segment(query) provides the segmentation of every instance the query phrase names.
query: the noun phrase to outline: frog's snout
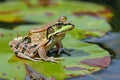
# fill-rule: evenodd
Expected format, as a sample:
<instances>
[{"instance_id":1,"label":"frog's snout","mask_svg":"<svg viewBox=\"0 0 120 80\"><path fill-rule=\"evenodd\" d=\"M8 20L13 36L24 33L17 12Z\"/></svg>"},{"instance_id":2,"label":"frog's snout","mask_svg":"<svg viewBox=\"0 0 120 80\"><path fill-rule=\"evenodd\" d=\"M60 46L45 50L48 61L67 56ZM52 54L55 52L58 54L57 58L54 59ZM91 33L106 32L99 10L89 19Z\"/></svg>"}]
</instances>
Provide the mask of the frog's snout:
<instances>
[{"instance_id":1,"label":"frog's snout","mask_svg":"<svg viewBox=\"0 0 120 80\"><path fill-rule=\"evenodd\" d=\"M70 28L72 29L69 30L72 30L75 26L72 24L70 24Z\"/></svg>"},{"instance_id":2,"label":"frog's snout","mask_svg":"<svg viewBox=\"0 0 120 80\"><path fill-rule=\"evenodd\" d=\"M64 30L62 31L65 32L72 30L75 26L74 25L69 23L69 24L66 25Z\"/></svg>"}]
</instances>

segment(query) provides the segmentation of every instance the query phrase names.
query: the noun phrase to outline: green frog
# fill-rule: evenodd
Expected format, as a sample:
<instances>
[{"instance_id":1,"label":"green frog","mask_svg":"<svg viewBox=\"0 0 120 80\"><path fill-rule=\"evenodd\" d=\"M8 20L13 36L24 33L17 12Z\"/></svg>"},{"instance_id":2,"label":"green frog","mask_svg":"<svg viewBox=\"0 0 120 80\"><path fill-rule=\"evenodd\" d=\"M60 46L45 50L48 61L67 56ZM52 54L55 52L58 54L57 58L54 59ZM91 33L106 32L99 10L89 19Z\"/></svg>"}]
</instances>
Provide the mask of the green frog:
<instances>
[{"instance_id":1,"label":"green frog","mask_svg":"<svg viewBox=\"0 0 120 80\"><path fill-rule=\"evenodd\" d=\"M69 52L63 48L63 46L61 42L61 41L65 36L66 33L74 28L74 25L67 21L67 17L63 16L62 16L58 18L58 20L46 25L42 26L42 27L29 30L28 34L24 37L19 37L15 38L12 40L11 40L9 44L11 48L17 56L23 58L34 61L44 60L45 61L58 62L55 60L62 59L64 58L59 58L49 57L47 56L47 52L51 50L54 46L58 51L58 55L59 53L60 55L61 51L67 52L65 53L69 54Z\"/></svg>"}]
</instances>

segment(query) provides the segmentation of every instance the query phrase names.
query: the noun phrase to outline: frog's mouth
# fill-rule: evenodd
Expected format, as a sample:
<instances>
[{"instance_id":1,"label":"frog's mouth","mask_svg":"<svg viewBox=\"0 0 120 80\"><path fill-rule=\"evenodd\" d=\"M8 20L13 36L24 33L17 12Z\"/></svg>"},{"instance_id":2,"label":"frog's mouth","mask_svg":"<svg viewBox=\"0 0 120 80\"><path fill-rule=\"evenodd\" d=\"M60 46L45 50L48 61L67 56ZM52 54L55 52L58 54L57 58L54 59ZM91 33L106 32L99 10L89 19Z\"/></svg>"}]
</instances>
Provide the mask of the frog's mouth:
<instances>
[{"instance_id":1,"label":"frog's mouth","mask_svg":"<svg viewBox=\"0 0 120 80\"><path fill-rule=\"evenodd\" d=\"M65 24L63 27L54 33L52 33L58 35L63 34L73 29L74 27L74 25L72 24Z\"/></svg>"}]
</instances>

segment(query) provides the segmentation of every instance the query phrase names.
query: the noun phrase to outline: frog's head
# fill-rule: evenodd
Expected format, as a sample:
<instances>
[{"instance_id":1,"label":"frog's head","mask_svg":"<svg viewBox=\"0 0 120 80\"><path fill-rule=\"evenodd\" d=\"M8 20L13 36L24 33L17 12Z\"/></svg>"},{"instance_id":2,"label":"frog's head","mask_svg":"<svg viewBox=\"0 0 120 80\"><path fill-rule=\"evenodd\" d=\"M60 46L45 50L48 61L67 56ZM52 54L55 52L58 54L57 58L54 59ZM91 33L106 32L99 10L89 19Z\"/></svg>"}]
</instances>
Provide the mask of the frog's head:
<instances>
[{"instance_id":1,"label":"frog's head","mask_svg":"<svg viewBox=\"0 0 120 80\"><path fill-rule=\"evenodd\" d=\"M62 34L64 34L69 31L73 29L74 27L74 25L69 22L67 22L67 17L63 16L62 16L53 24L55 25L50 26L47 30L47 36L48 38L52 36L58 36Z\"/></svg>"}]
</instances>

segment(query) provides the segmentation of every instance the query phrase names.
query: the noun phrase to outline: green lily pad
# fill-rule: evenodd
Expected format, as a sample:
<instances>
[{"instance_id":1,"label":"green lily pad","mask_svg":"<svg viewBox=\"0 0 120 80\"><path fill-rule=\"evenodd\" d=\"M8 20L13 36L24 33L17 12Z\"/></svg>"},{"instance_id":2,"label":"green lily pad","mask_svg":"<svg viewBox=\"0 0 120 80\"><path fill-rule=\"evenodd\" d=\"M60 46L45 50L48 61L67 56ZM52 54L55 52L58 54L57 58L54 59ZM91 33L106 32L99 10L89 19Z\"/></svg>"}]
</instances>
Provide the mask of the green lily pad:
<instances>
[{"instance_id":1,"label":"green lily pad","mask_svg":"<svg viewBox=\"0 0 120 80\"><path fill-rule=\"evenodd\" d=\"M68 56L64 54L63 54L60 56L65 58L65 60L61 60L59 64L50 62L43 62L45 61L39 62L35 62L23 59L16 57L10 49L8 45L9 41L14 37L16 36L16 33L21 32L18 34L25 35L26 31L28 31L31 27L26 26L21 26L14 29L15 30L7 30L3 29L5 33L5 36L1 38L0 39L0 43L2 47L0 49L0 55L1 55L0 59L0 63L2 63L2 65L0 69L0 76L1 78L14 79L24 79L26 75L25 68L24 64L28 64L30 66L36 71L49 78L53 76L54 77L58 80L62 80L65 78L73 76L84 75L90 74L94 72L98 71L108 66L109 66L110 61L110 57L108 52L100 48L99 46L92 44L85 43L78 40L74 38L71 34L72 33L68 33L65 38L62 42L63 42L65 48L69 49L73 49L73 51L70 51L71 55L72 56ZM97 66L96 62L95 63L94 60L90 61L92 62L87 62L90 63L90 64L84 63L84 60L90 60L92 59L98 60L98 61L99 65ZM107 60L107 62L99 62L101 60ZM12 31L12 36L7 36L9 35L11 31ZM96 65L89 65L91 64L96 64ZM14 71L14 75L12 72L10 71ZM75 33L74 33L74 34L78 35ZM101 65L102 67L102 68L100 67ZM24 29L22 28L24 27Z\"/></svg>"}]
</instances>

